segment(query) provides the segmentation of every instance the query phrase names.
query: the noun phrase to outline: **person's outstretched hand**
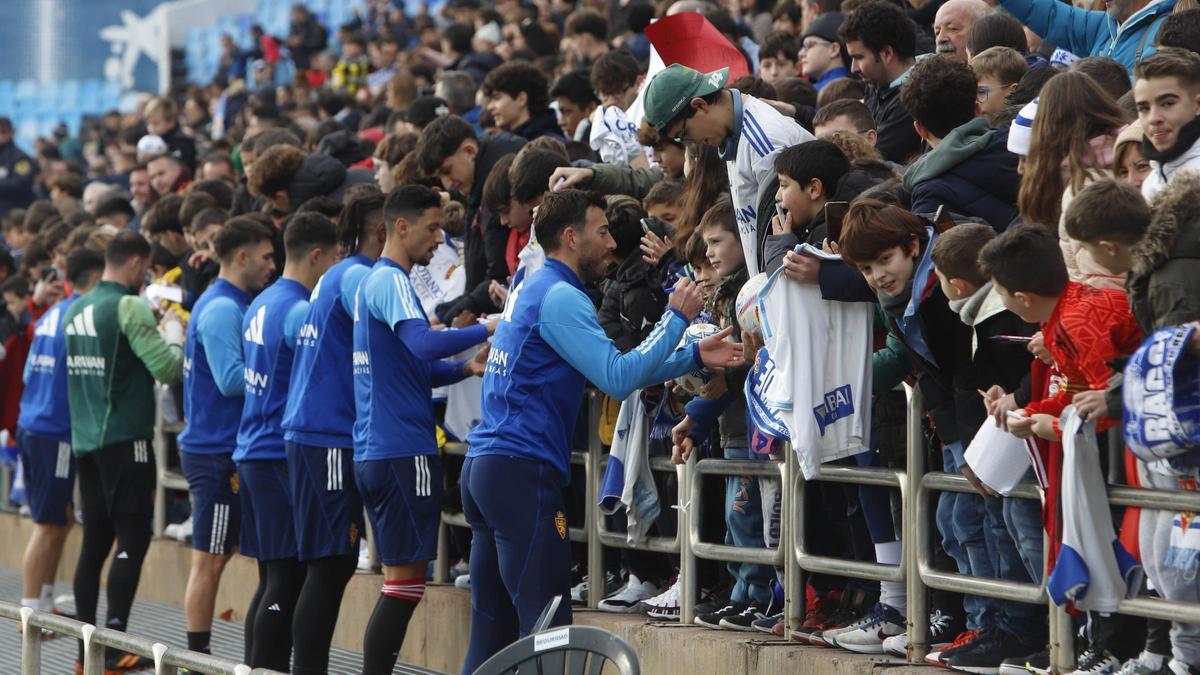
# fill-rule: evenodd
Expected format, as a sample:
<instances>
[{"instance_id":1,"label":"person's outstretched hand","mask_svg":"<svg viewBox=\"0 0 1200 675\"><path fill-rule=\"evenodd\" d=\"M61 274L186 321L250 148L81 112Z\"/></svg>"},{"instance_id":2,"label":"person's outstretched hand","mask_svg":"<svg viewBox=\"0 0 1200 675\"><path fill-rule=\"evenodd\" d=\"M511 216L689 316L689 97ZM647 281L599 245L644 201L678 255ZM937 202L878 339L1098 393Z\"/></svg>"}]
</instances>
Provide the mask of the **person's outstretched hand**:
<instances>
[{"instance_id":1,"label":"person's outstretched hand","mask_svg":"<svg viewBox=\"0 0 1200 675\"><path fill-rule=\"evenodd\" d=\"M743 345L739 343L726 341L733 331L732 325L719 332L700 341L699 348L702 362L706 368L733 368L742 365L744 359L743 350Z\"/></svg>"},{"instance_id":2,"label":"person's outstretched hand","mask_svg":"<svg viewBox=\"0 0 1200 675\"><path fill-rule=\"evenodd\" d=\"M556 192L564 189L575 188L583 184L591 181L594 175L594 171L589 168L565 167L560 167L553 172L549 179L547 188L552 191Z\"/></svg>"}]
</instances>

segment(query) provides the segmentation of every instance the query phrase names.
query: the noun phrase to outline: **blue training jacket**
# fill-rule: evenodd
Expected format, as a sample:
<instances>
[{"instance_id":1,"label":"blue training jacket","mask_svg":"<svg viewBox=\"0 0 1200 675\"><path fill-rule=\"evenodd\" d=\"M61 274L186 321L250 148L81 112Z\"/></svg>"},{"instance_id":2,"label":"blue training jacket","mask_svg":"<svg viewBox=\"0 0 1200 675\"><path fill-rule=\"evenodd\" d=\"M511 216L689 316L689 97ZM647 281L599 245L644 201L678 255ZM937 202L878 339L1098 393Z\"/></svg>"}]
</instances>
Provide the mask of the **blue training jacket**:
<instances>
[{"instance_id":1,"label":"blue training jacket","mask_svg":"<svg viewBox=\"0 0 1200 675\"><path fill-rule=\"evenodd\" d=\"M61 322L68 308L79 296L74 293L50 308L36 323L34 336L27 358L23 375L24 387L20 403L19 428L37 435L67 443L71 442L66 359L66 344Z\"/></svg>"},{"instance_id":2,"label":"blue training jacket","mask_svg":"<svg viewBox=\"0 0 1200 675\"><path fill-rule=\"evenodd\" d=\"M281 277L257 297L247 311L242 325L244 365L245 397L233 460L239 464L244 461L282 460L286 458L282 426L282 418L289 388L295 346L308 306L309 290L297 281Z\"/></svg>"},{"instance_id":3,"label":"blue training jacket","mask_svg":"<svg viewBox=\"0 0 1200 675\"><path fill-rule=\"evenodd\" d=\"M570 441L587 380L615 399L624 400L636 389L664 382L701 367L698 345L676 350L688 323L680 312L668 310L641 344L623 355L605 334L596 317L596 311L576 273L560 261L548 257L544 267L514 287L492 341L482 391L482 421L468 437L468 457L499 455L547 462L557 470L564 485L569 482Z\"/></svg>"},{"instance_id":4,"label":"blue training jacket","mask_svg":"<svg viewBox=\"0 0 1200 675\"><path fill-rule=\"evenodd\" d=\"M332 267L323 275L314 289L296 348L287 403L282 423L285 440L315 447L352 448L352 435L355 418L352 356L352 320L354 297L358 284L369 271L373 261L361 253L345 259Z\"/></svg>"},{"instance_id":5,"label":"blue training jacket","mask_svg":"<svg viewBox=\"0 0 1200 675\"><path fill-rule=\"evenodd\" d=\"M1156 34L1162 22L1173 10L1177 0L1163 0L1151 3L1131 16L1119 26L1114 18L1103 10L1085 10L1057 0L999 0L998 6L1014 16L1035 33L1053 44L1078 56L1102 56L1114 59L1131 71L1136 62L1156 52Z\"/></svg>"},{"instance_id":6,"label":"blue training jacket","mask_svg":"<svg viewBox=\"0 0 1200 675\"><path fill-rule=\"evenodd\" d=\"M193 307L186 340L183 381L184 413L188 425L177 439L184 451L200 454L231 454L237 443L237 431L242 412L244 392L244 369L241 328L249 298L247 293L225 279L217 279L199 298Z\"/></svg>"}]
</instances>

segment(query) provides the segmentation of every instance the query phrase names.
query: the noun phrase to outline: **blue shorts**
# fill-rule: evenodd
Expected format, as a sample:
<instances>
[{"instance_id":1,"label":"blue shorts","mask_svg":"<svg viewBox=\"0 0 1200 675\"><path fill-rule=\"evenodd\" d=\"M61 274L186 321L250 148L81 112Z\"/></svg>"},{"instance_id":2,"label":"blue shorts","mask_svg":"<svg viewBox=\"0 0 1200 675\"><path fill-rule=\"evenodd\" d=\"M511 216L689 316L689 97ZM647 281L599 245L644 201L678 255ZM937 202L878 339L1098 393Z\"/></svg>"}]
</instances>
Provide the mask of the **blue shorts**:
<instances>
[{"instance_id":1,"label":"blue shorts","mask_svg":"<svg viewBox=\"0 0 1200 675\"><path fill-rule=\"evenodd\" d=\"M290 516L291 506L289 491L287 464L285 460L244 461L237 468L241 489L240 493L242 510L240 548L242 554L260 561L269 561L296 558L297 552L293 521Z\"/></svg>"},{"instance_id":2,"label":"blue shorts","mask_svg":"<svg viewBox=\"0 0 1200 675\"><path fill-rule=\"evenodd\" d=\"M60 441L18 429L18 450L22 463L30 510L35 523L43 524L68 525L68 511L73 501L75 478L75 462L69 442Z\"/></svg>"},{"instance_id":3,"label":"blue shorts","mask_svg":"<svg viewBox=\"0 0 1200 675\"><path fill-rule=\"evenodd\" d=\"M363 504L355 478L352 448L330 448L309 446L288 441L286 445L287 461L299 560L304 561L336 556L358 555L360 538L364 531Z\"/></svg>"},{"instance_id":4,"label":"blue shorts","mask_svg":"<svg viewBox=\"0 0 1200 675\"><path fill-rule=\"evenodd\" d=\"M385 565L394 566L436 559L443 491L443 471L441 458L435 454L395 459L355 462L355 473L371 523L374 541L380 561Z\"/></svg>"},{"instance_id":5,"label":"blue shorts","mask_svg":"<svg viewBox=\"0 0 1200 675\"><path fill-rule=\"evenodd\" d=\"M180 451L181 465L191 493L193 531L192 549L221 556L231 554L238 541L241 517L237 469L232 459L232 453L206 454Z\"/></svg>"}]
</instances>

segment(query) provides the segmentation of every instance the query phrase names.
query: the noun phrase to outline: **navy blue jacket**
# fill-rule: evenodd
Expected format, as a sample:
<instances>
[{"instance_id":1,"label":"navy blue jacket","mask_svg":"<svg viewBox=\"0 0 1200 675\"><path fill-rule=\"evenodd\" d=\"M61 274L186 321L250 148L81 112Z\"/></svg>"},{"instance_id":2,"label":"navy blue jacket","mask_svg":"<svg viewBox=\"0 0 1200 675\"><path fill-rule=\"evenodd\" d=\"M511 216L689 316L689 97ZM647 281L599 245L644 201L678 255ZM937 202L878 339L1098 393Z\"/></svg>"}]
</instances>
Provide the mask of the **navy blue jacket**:
<instances>
[{"instance_id":1,"label":"navy blue jacket","mask_svg":"<svg viewBox=\"0 0 1200 675\"><path fill-rule=\"evenodd\" d=\"M1017 217L1017 201L1020 178L1017 172L1018 157L1006 149L1008 128L991 129L984 118L976 118L950 132L936 147L916 161L905 174L904 185L911 193L911 210L916 213L934 213L943 205L951 212L987 221L997 232L1001 232Z\"/></svg>"}]
</instances>

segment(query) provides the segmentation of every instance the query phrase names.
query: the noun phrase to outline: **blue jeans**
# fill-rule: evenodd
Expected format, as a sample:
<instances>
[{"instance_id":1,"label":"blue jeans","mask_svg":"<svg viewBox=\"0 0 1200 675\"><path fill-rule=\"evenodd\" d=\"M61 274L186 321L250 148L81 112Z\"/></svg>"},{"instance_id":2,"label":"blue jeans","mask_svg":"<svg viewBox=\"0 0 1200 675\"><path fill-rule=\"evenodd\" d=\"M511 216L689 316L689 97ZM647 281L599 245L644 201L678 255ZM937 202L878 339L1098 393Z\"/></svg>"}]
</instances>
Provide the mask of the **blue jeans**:
<instances>
[{"instance_id":1,"label":"blue jeans","mask_svg":"<svg viewBox=\"0 0 1200 675\"><path fill-rule=\"evenodd\" d=\"M1006 524L1005 511L1012 499L989 497L986 501L986 542L993 559L998 579L1027 583L1031 581L1024 556ZM999 610L997 621L1000 629L1025 641L1040 642L1048 633L1046 606L1005 600L993 600ZM1039 564L1041 560L1041 539L1039 535L1037 552ZM1019 500L1031 505L1037 503L1026 500ZM1038 518L1040 536L1040 510Z\"/></svg>"},{"instance_id":2,"label":"blue jeans","mask_svg":"<svg viewBox=\"0 0 1200 675\"><path fill-rule=\"evenodd\" d=\"M1009 535L1014 541L1030 579L1035 583L1040 583L1043 575L1043 551L1044 545L1041 504L1036 500L1013 498L1004 498L1003 513L1004 522ZM1031 481L1036 480L1032 467L1022 480Z\"/></svg>"},{"instance_id":3,"label":"blue jeans","mask_svg":"<svg viewBox=\"0 0 1200 675\"><path fill-rule=\"evenodd\" d=\"M728 476L726 480L725 520L727 525L725 544L743 547L760 548L764 547L762 507L758 481L754 476ZM770 566L745 563L729 562L726 567L735 581L730 600L735 603L755 603L764 608L771 603L772 591L771 584L775 577L774 569ZM724 448L724 459L750 459L749 448Z\"/></svg>"},{"instance_id":4,"label":"blue jeans","mask_svg":"<svg viewBox=\"0 0 1200 675\"><path fill-rule=\"evenodd\" d=\"M973 493L941 492L939 496L935 519L945 552L954 560L960 574L981 578L996 578L996 560L989 554L985 532L986 510L982 497ZM963 604L968 628L977 630L987 625L996 625L1000 610L995 600L973 595L964 595ZM949 445L943 448L943 469L948 473L960 473L960 467ZM956 443L957 448L961 448L961 443Z\"/></svg>"}]
</instances>

